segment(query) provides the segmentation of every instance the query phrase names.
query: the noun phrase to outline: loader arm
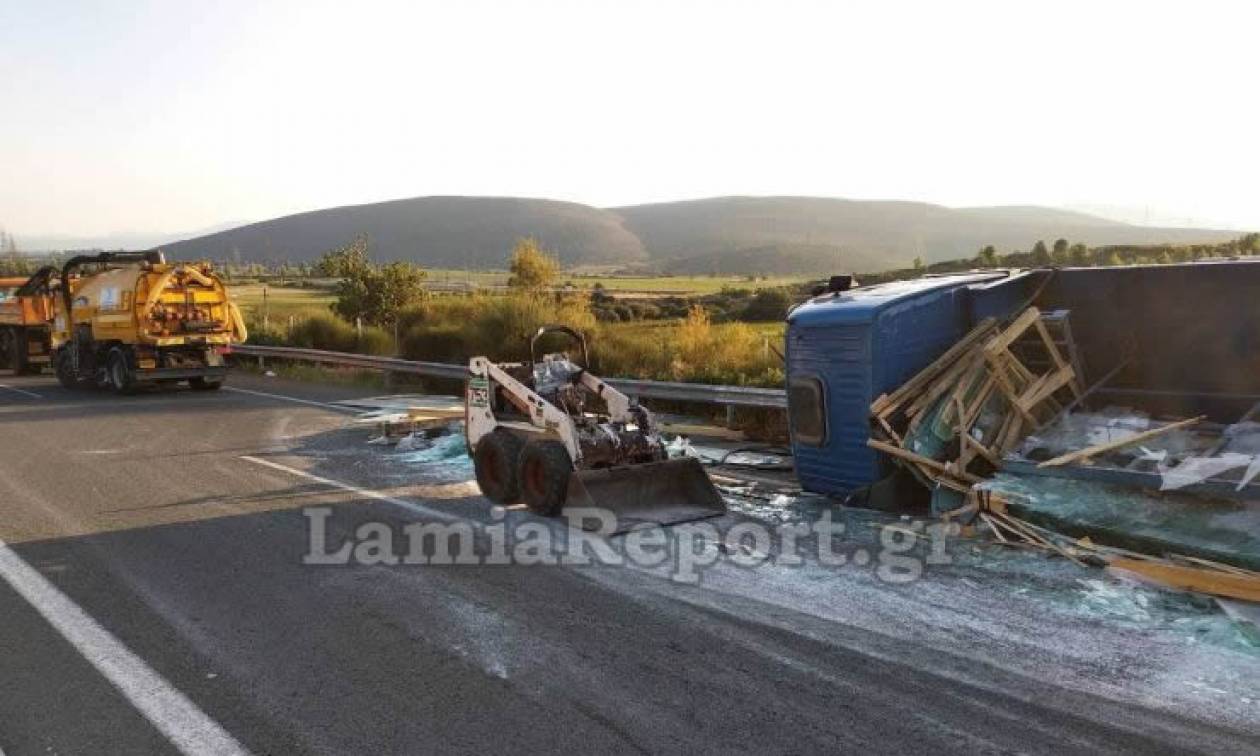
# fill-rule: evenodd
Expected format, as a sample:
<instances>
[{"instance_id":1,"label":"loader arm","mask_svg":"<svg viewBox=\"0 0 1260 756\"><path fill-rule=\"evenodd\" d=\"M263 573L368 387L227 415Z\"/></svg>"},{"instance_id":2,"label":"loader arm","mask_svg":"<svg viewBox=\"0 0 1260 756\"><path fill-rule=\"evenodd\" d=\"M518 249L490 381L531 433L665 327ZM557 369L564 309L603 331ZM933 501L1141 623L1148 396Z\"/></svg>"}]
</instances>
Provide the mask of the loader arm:
<instances>
[{"instance_id":1,"label":"loader arm","mask_svg":"<svg viewBox=\"0 0 1260 756\"><path fill-rule=\"evenodd\" d=\"M482 357L475 357L470 362L469 369L472 379L482 378L497 384L506 392L508 397L528 418L530 424L501 422L494 417L489 386L479 387L470 379L466 401L466 418L469 443L475 447L478 441L499 426L556 436L565 447L576 470L582 459L580 444L572 421L568 415L544 399L497 365ZM478 393L483 387L487 394Z\"/></svg>"}]
</instances>

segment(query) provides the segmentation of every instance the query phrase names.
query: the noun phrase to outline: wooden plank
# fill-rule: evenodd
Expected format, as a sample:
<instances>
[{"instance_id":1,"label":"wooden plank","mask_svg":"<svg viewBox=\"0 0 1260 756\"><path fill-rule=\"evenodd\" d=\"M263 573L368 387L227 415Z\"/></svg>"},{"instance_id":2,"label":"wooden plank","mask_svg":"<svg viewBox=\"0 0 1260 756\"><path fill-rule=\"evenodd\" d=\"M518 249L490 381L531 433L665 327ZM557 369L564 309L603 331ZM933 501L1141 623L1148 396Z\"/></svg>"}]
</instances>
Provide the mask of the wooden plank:
<instances>
[{"instance_id":1,"label":"wooden plank","mask_svg":"<svg viewBox=\"0 0 1260 756\"><path fill-rule=\"evenodd\" d=\"M1010 543L1003 534L998 526L988 514L984 512L980 512L981 519L988 524L990 529L1000 542L1004 543Z\"/></svg>"},{"instance_id":2,"label":"wooden plank","mask_svg":"<svg viewBox=\"0 0 1260 756\"><path fill-rule=\"evenodd\" d=\"M955 413L961 419L964 415L962 401L971 391L974 386L987 372L986 364L983 358L977 355L969 368L965 370L956 384L950 399L941 415L941 421L948 423Z\"/></svg>"},{"instance_id":3,"label":"wooden plank","mask_svg":"<svg viewBox=\"0 0 1260 756\"><path fill-rule=\"evenodd\" d=\"M872 406L873 414L887 414L897 408L948 367L952 366L957 359L968 351L977 343L996 329L997 323L996 318L986 318L979 323L961 339L935 360L898 388L886 396L882 404L878 398Z\"/></svg>"},{"instance_id":4,"label":"wooden plank","mask_svg":"<svg viewBox=\"0 0 1260 756\"><path fill-rule=\"evenodd\" d=\"M1176 422L1137 434L1128 438L1111 441L1099 444L1069 453L1043 462L1037 466L1041 468L1065 465L1128 446L1155 437L1172 430L1195 424L1203 420L1206 416L1202 415L1197 417Z\"/></svg>"},{"instance_id":5,"label":"wooden plank","mask_svg":"<svg viewBox=\"0 0 1260 756\"><path fill-rule=\"evenodd\" d=\"M995 467L1000 468L1002 465L1001 459L995 453L975 439L969 433L964 433L963 436L965 444L969 445Z\"/></svg>"},{"instance_id":6,"label":"wooden plank","mask_svg":"<svg viewBox=\"0 0 1260 756\"><path fill-rule=\"evenodd\" d=\"M881 428L889 437L893 441L899 446L904 446L904 442L900 435L896 433L896 432L886 420L886 419L880 416L876 416L876 421L880 424Z\"/></svg>"},{"instance_id":7,"label":"wooden plank","mask_svg":"<svg viewBox=\"0 0 1260 756\"><path fill-rule=\"evenodd\" d=\"M1019 440L1023 425L1023 418L1017 414L1012 417L1010 425L1006 429L1005 434L996 448L999 454L1004 455L1011 451L1014 447L1015 443Z\"/></svg>"},{"instance_id":8,"label":"wooden plank","mask_svg":"<svg viewBox=\"0 0 1260 756\"><path fill-rule=\"evenodd\" d=\"M905 413L907 417L912 417L926 410L942 395L952 388L961 375L971 366L971 359L965 355L960 358L936 379L926 386L922 387L919 396L910 404Z\"/></svg>"},{"instance_id":9,"label":"wooden plank","mask_svg":"<svg viewBox=\"0 0 1260 756\"><path fill-rule=\"evenodd\" d=\"M1038 383L1037 387L1028 391L1021 400L1021 404L1031 411L1033 407L1047 400L1058 390L1073 380L1074 370L1071 365L1065 365L1056 372L1045 375Z\"/></svg>"},{"instance_id":10,"label":"wooden plank","mask_svg":"<svg viewBox=\"0 0 1260 756\"><path fill-rule=\"evenodd\" d=\"M963 480L970 483L979 483L983 479L964 471L955 472L948 468L946 464L934 459L929 458L906 449L873 439L868 439L867 444L868 446L891 456L924 466L944 474L959 477Z\"/></svg>"},{"instance_id":11,"label":"wooden plank","mask_svg":"<svg viewBox=\"0 0 1260 756\"><path fill-rule=\"evenodd\" d=\"M952 479L945 475L934 477L933 479L937 484L960 493L966 494L972 490L970 485Z\"/></svg>"},{"instance_id":12,"label":"wooden plank","mask_svg":"<svg viewBox=\"0 0 1260 756\"><path fill-rule=\"evenodd\" d=\"M1045 324L1040 318L1033 324L1044 345L1048 354L1057 368L1062 369L1066 364Z\"/></svg>"},{"instance_id":13,"label":"wooden plank","mask_svg":"<svg viewBox=\"0 0 1260 756\"><path fill-rule=\"evenodd\" d=\"M987 375L985 380L972 403L965 409L963 422L968 428L972 427L996 386L996 382L991 373Z\"/></svg>"},{"instance_id":14,"label":"wooden plank","mask_svg":"<svg viewBox=\"0 0 1260 756\"><path fill-rule=\"evenodd\" d=\"M1069 313L1065 312L1063 316L1058 322L1058 328L1062 336L1066 352L1065 358L1073 368L1076 377L1070 387L1075 397L1080 397L1082 393L1081 388L1085 380L1085 376L1082 363L1076 343L1070 327Z\"/></svg>"},{"instance_id":15,"label":"wooden plank","mask_svg":"<svg viewBox=\"0 0 1260 756\"><path fill-rule=\"evenodd\" d=\"M990 356L986 354L994 377L998 386L1012 407L1029 422L1035 424L1036 420L1028 409L1023 407L1020 403L1020 396L1014 383L1006 371L1006 367L997 355Z\"/></svg>"},{"instance_id":16,"label":"wooden plank","mask_svg":"<svg viewBox=\"0 0 1260 756\"><path fill-rule=\"evenodd\" d=\"M1040 318L1040 311L1035 307L1029 307L1007 328L997 335L985 345L985 351L994 354L1004 351Z\"/></svg>"},{"instance_id":17,"label":"wooden plank","mask_svg":"<svg viewBox=\"0 0 1260 756\"><path fill-rule=\"evenodd\" d=\"M994 514L993 516L1009 526L1013 527L1022 534L1026 535L1033 540L1058 553L1079 566L1085 566L1081 560L1061 546L1055 541L1041 535L1022 520L1007 514L1000 515Z\"/></svg>"},{"instance_id":18,"label":"wooden plank","mask_svg":"<svg viewBox=\"0 0 1260 756\"><path fill-rule=\"evenodd\" d=\"M1178 561L1184 561L1196 565L1241 575L1251 576L1260 579L1260 573L1231 565L1198 557L1178 554L1169 554L1170 559Z\"/></svg>"},{"instance_id":19,"label":"wooden plank","mask_svg":"<svg viewBox=\"0 0 1260 756\"><path fill-rule=\"evenodd\" d=\"M1107 569L1129 575L1164 587L1256 602L1260 600L1260 578L1224 572L1219 570L1185 566L1159 561L1147 561L1123 558L1109 558Z\"/></svg>"}]
</instances>

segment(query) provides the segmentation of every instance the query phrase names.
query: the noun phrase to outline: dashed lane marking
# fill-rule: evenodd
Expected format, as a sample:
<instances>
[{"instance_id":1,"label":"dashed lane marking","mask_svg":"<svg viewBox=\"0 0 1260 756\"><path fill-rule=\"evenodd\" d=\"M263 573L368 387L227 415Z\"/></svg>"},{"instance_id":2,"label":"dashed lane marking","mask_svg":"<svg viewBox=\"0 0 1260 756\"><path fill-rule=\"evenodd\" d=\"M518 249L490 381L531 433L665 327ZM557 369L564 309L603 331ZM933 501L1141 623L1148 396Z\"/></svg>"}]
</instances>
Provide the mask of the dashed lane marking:
<instances>
[{"instance_id":1,"label":"dashed lane marking","mask_svg":"<svg viewBox=\"0 0 1260 756\"><path fill-rule=\"evenodd\" d=\"M40 399L44 398L42 395L6 384L0 383L0 389L5 389L31 398ZM0 756L4 756L1 752Z\"/></svg>"}]
</instances>

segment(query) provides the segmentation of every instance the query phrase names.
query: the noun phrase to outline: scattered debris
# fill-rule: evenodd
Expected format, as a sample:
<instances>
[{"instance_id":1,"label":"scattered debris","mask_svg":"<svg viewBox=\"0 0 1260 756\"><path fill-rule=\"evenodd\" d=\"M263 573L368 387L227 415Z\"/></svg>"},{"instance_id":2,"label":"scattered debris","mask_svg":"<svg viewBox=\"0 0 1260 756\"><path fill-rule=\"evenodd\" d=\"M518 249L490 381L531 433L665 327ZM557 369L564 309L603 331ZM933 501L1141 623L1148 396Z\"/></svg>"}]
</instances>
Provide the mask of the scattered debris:
<instances>
[{"instance_id":1,"label":"scattered debris","mask_svg":"<svg viewBox=\"0 0 1260 756\"><path fill-rule=\"evenodd\" d=\"M1201 422L1206 416L1198 416L1139 433L1121 439L1103 443L1056 457L1040 463L1039 467L1049 467L1065 465L1071 463L1084 461L1101 454L1123 448L1155 437L1176 429L1186 427Z\"/></svg>"},{"instance_id":2,"label":"scattered debris","mask_svg":"<svg viewBox=\"0 0 1260 756\"><path fill-rule=\"evenodd\" d=\"M1252 487L1260 471L1260 402L1231 426L1208 423L1206 415L1153 419L1123 407L1092 413L1082 406L1134 360L1132 348L1096 383L1083 392L1081 363L1064 310L1045 314L1030 306L1004 327L992 318L981 322L940 357L901 386L872 403L870 447L890 457L933 492L933 512L945 520L965 524L964 533L986 534L996 547L1039 552L1167 590L1186 591L1234 602L1232 617L1260 615L1260 590L1260 543L1260 487ZM1045 526L1049 523L1074 531L1071 536Z\"/></svg>"},{"instance_id":3,"label":"scattered debris","mask_svg":"<svg viewBox=\"0 0 1260 756\"><path fill-rule=\"evenodd\" d=\"M1081 397L1077 368L1060 350L1061 345L1071 354L1075 353L1065 312L1055 312L1053 320L1062 337L1055 340L1037 308L1030 307L1004 329L993 319L984 320L943 355L891 394L878 398L871 407L875 436L867 444L899 460L929 488L944 488L966 496L973 485L1001 466L1001 459L1030 432L1059 416L1065 405L1055 395L1067 390L1075 397Z\"/></svg>"},{"instance_id":4,"label":"scattered debris","mask_svg":"<svg viewBox=\"0 0 1260 756\"><path fill-rule=\"evenodd\" d=\"M1148 558L1139 559L1120 557L1114 557L1108 560L1108 571L1134 577L1140 581L1171 589L1195 592L1220 597L1255 602L1260 602L1260 573L1243 573L1233 570L1224 570L1211 567L1179 565L1169 560L1159 560Z\"/></svg>"}]
</instances>

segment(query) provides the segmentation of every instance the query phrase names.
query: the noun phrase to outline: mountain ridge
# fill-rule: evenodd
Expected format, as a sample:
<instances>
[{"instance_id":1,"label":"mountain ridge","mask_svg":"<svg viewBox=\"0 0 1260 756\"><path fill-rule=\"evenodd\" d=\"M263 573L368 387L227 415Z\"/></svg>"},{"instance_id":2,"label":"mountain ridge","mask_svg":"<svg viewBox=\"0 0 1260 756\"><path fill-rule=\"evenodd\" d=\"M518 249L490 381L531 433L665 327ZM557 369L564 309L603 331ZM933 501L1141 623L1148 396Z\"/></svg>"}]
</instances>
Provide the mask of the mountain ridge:
<instances>
[{"instance_id":1,"label":"mountain ridge","mask_svg":"<svg viewBox=\"0 0 1260 756\"><path fill-rule=\"evenodd\" d=\"M1236 237L1238 232L1209 229L1156 228L1132 225L1070 210L1023 205L955 208L905 200L862 200L800 196L731 196L603 208L557 200L515 197L445 196L408 198L302 212L163 245L163 250L176 259L204 258L272 262L308 262L362 234L368 237L375 257L382 261L404 259L429 267L503 269L515 239L530 235L555 252L566 267L599 265L669 273L824 273L839 270L871 271L907 266L918 256L928 263L973 256L980 247L993 243L1001 253L1029 249L1038 240L1064 238L1094 246L1110 244L1210 243Z\"/></svg>"}]
</instances>

